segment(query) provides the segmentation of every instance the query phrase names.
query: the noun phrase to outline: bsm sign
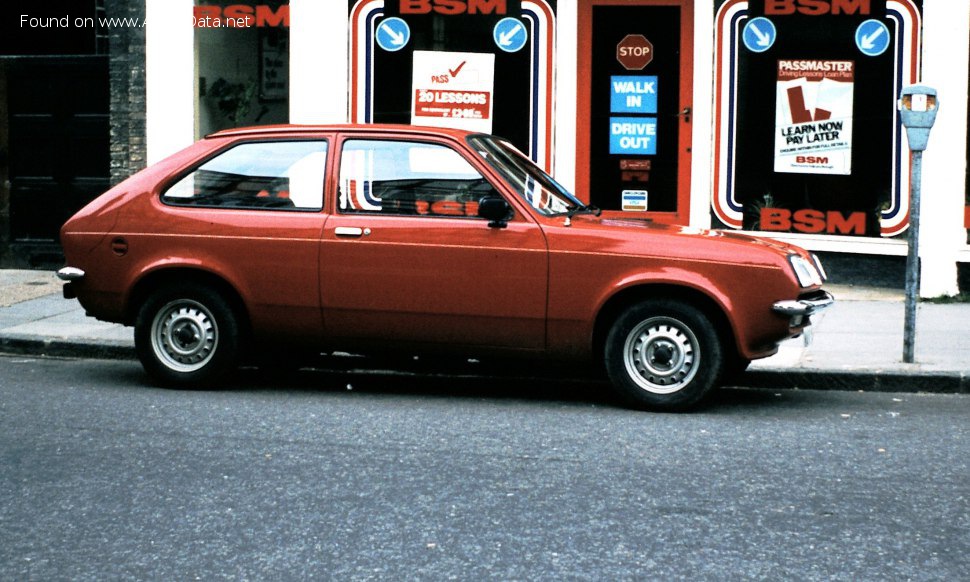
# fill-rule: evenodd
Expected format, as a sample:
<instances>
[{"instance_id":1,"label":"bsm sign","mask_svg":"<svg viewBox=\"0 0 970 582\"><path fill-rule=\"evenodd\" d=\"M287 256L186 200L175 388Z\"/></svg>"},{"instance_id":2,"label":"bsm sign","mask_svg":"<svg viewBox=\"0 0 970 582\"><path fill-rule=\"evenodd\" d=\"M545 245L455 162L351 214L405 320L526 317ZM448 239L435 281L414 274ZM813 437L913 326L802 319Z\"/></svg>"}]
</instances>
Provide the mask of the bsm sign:
<instances>
[{"instance_id":1,"label":"bsm sign","mask_svg":"<svg viewBox=\"0 0 970 582\"><path fill-rule=\"evenodd\" d=\"M412 14L428 14L433 12L440 15L481 14L485 15L492 14L502 15L507 14L507 0L399 0L399 13L403 15Z\"/></svg>"},{"instance_id":2,"label":"bsm sign","mask_svg":"<svg viewBox=\"0 0 970 582\"><path fill-rule=\"evenodd\" d=\"M217 28L224 27L235 28L262 27L289 27L289 5L281 5L276 9L267 5L251 5L235 4L226 6L201 5L193 7L193 27L198 28Z\"/></svg>"},{"instance_id":3,"label":"bsm sign","mask_svg":"<svg viewBox=\"0 0 970 582\"><path fill-rule=\"evenodd\" d=\"M825 212L813 209L800 209L793 211L783 208L764 207L760 212L760 226L763 231L791 231L814 234L866 235L866 214L862 212L855 212L845 215L837 211L831 211Z\"/></svg>"},{"instance_id":4,"label":"bsm sign","mask_svg":"<svg viewBox=\"0 0 970 582\"><path fill-rule=\"evenodd\" d=\"M833 15L871 15L871 0L764 0L764 12L765 16L780 15L791 15L797 13L808 16Z\"/></svg>"}]
</instances>

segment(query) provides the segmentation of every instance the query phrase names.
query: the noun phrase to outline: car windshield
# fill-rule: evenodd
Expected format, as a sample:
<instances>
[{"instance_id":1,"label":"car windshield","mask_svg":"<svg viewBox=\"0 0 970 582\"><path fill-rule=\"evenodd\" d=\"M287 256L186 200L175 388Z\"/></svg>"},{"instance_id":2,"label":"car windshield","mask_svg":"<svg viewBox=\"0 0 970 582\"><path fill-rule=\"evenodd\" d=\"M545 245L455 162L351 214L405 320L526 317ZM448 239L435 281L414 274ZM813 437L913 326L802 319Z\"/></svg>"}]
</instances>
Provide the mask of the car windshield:
<instances>
[{"instance_id":1,"label":"car windshield","mask_svg":"<svg viewBox=\"0 0 970 582\"><path fill-rule=\"evenodd\" d=\"M547 216L569 214L586 206L507 141L493 136L476 135L469 138L470 145L502 176L518 195L539 212Z\"/></svg>"}]
</instances>

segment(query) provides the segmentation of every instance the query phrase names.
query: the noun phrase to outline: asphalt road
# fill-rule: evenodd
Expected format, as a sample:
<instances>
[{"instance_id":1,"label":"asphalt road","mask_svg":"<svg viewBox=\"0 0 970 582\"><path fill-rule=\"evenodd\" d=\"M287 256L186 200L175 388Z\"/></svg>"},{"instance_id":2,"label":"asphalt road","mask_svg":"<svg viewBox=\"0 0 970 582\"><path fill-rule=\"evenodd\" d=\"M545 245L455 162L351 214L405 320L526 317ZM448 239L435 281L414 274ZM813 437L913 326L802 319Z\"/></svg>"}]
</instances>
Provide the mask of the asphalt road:
<instances>
[{"instance_id":1,"label":"asphalt road","mask_svg":"<svg viewBox=\"0 0 970 582\"><path fill-rule=\"evenodd\" d=\"M280 377L251 372L229 389L217 392L173 391L148 387L137 363L0 357L0 580L208 579L469 580L724 580L728 579L867 580L965 580L970 569L970 396L728 389L699 414L665 415L626 411L597 396L597 384L530 381L367 377L305 372Z\"/></svg>"}]
</instances>

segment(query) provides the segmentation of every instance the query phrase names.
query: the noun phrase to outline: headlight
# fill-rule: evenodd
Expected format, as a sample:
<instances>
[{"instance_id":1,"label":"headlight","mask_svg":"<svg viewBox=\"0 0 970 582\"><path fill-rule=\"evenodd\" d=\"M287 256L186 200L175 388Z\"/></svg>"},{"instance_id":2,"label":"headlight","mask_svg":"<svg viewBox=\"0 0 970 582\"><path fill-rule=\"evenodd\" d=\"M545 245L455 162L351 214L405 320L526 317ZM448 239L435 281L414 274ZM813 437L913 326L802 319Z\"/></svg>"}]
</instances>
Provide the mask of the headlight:
<instances>
[{"instance_id":1,"label":"headlight","mask_svg":"<svg viewBox=\"0 0 970 582\"><path fill-rule=\"evenodd\" d=\"M822 277L819 271L812 262L797 254L793 254L788 257L801 287L808 287L822 284Z\"/></svg>"},{"instance_id":2,"label":"headlight","mask_svg":"<svg viewBox=\"0 0 970 582\"><path fill-rule=\"evenodd\" d=\"M811 256L817 269L822 281L823 282L827 281L828 277L826 272L822 265L821 261L817 255L813 253Z\"/></svg>"}]
</instances>

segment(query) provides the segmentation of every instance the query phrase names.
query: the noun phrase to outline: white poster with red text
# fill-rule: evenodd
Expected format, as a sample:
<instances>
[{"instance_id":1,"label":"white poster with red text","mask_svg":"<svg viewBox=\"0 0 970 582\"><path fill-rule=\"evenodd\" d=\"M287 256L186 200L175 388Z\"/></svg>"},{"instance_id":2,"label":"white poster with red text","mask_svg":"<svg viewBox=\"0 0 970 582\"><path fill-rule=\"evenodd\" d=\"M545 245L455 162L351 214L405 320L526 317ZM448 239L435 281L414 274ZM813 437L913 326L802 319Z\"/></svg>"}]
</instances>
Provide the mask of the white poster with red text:
<instances>
[{"instance_id":1,"label":"white poster with red text","mask_svg":"<svg viewBox=\"0 0 970 582\"><path fill-rule=\"evenodd\" d=\"M782 60L778 61L774 166L774 172L851 175L854 75L854 62L826 60Z\"/></svg>"},{"instance_id":2,"label":"white poster with red text","mask_svg":"<svg viewBox=\"0 0 970 582\"><path fill-rule=\"evenodd\" d=\"M492 132L495 55L490 53L441 52L436 51L414 51L413 58L411 124L416 125L457 128L488 133Z\"/></svg>"}]
</instances>

